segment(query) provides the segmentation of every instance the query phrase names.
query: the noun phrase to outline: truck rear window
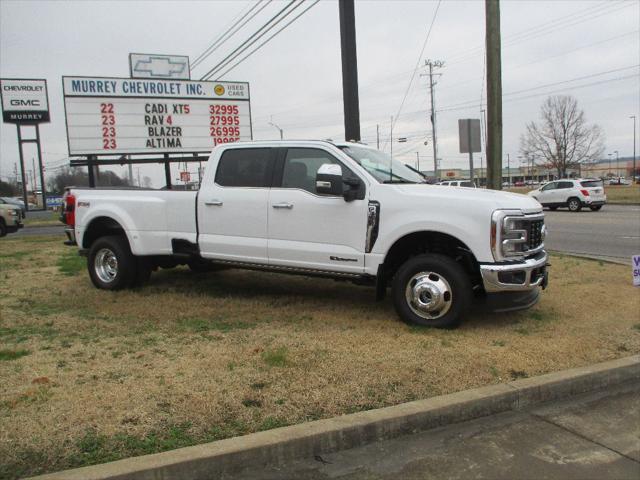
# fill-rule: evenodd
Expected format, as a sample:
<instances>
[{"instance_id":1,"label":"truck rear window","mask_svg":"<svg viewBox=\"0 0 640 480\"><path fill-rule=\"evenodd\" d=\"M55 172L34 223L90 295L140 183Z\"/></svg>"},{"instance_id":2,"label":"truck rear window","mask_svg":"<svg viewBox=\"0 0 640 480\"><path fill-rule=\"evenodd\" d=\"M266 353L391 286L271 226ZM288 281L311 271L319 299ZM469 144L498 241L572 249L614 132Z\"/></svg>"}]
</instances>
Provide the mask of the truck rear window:
<instances>
[{"instance_id":1,"label":"truck rear window","mask_svg":"<svg viewBox=\"0 0 640 480\"><path fill-rule=\"evenodd\" d=\"M216 174L215 181L218 185L230 187L261 187L265 188L270 186L270 182L272 169L272 150L268 148L255 148L253 149L244 148L240 149L232 149L228 150L223 153L218 166Z\"/></svg>"}]
</instances>

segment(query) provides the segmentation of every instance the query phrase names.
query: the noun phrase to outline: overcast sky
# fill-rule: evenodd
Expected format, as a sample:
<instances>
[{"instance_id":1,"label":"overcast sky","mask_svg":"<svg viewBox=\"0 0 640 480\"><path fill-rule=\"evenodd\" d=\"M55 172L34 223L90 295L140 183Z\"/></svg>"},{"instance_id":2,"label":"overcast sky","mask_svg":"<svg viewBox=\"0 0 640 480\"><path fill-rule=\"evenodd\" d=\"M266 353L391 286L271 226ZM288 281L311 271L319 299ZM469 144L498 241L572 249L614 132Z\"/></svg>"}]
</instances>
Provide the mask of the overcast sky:
<instances>
[{"instance_id":1,"label":"overcast sky","mask_svg":"<svg viewBox=\"0 0 640 480\"><path fill-rule=\"evenodd\" d=\"M633 121L628 117L635 114L640 128L640 0L576 1L501 1L504 114L504 154L510 153L512 166L517 162L519 139L526 122L537 119L540 104L550 94L574 94L590 122L601 124L606 135L606 152L619 151L620 157L633 155ZM63 75L128 77L128 53L133 52L183 54L195 59L240 14L247 11L254 1L23 1L0 0L0 76L4 78L47 78L52 122L41 127L44 160L50 172L68 162L61 80ZM458 153L457 118L480 118L480 102L486 95L484 85L484 1L442 0L423 57L418 58L438 4L434 1L355 1L362 137L365 142L376 145L376 124L380 125L381 144L388 152L390 117L397 115L417 62L429 58L446 62L437 79L438 145L443 168L465 167L467 157ZM268 123L271 117L284 131L285 138L343 138L340 44L337 1L322 0L262 49L221 79L250 82L254 139L277 139L280 133ZM394 143L394 152L402 161L414 163L419 151L422 170L433 169L428 81L423 68L417 71L394 130L394 137L408 136L408 143ZM273 0L258 16L192 72L192 79L198 79L287 3ZM15 125L0 124L0 178L12 177L18 154ZM141 168L160 187L163 174L160 165ZM34 152L26 151L29 165Z\"/></svg>"}]
</instances>

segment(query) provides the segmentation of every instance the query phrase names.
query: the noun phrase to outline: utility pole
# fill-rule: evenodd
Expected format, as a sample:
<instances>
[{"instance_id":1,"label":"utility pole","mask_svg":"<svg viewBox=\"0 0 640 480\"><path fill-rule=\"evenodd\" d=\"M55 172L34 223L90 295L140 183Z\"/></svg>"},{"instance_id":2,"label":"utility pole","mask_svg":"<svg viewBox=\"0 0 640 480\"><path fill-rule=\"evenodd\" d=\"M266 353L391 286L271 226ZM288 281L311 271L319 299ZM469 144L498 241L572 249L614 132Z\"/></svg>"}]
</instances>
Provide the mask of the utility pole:
<instances>
[{"instance_id":1,"label":"utility pole","mask_svg":"<svg viewBox=\"0 0 640 480\"><path fill-rule=\"evenodd\" d=\"M486 32L487 97L488 128L487 133L487 188L501 190L502 151L502 95L501 72L501 45L499 0L485 0Z\"/></svg>"},{"instance_id":2,"label":"utility pole","mask_svg":"<svg viewBox=\"0 0 640 480\"><path fill-rule=\"evenodd\" d=\"M419 166L420 165L419 163L420 159L419 156L419 152L416 152L417 159L416 164L416 168L419 172L420 171Z\"/></svg>"},{"instance_id":3,"label":"utility pole","mask_svg":"<svg viewBox=\"0 0 640 480\"><path fill-rule=\"evenodd\" d=\"M376 136L377 148L378 150L380 149L380 145L379 128L379 124L377 124L376 127Z\"/></svg>"},{"instance_id":4,"label":"utility pole","mask_svg":"<svg viewBox=\"0 0 640 480\"><path fill-rule=\"evenodd\" d=\"M510 155L511 154L507 153L508 165L507 169L508 171L508 186L511 187L511 181L510 164Z\"/></svg>"},{"instance_id":5,"label":"utility pole","mask_svg":"<svg viewBox=\"0 0 640 480\"><path fill-rule=\"evenodd\" d=\"M435 95L434 90L435 84L433 78L433 67L439 68L444 66L444 62L439 60L432 61L431 59L425 61L425 65L429 67L429 81L430 89L431 111L431 119L432 129L433 145L434 167L434 178L438 179L437 148L437 128L435 104Z\"/></svg>"},{"instance_id":6,"label":"utility pole","mask_svg":"<svg viewBox=\"0 0 640 480\"><path fill-rule=\"evenodd\" d=\"M357 64L356 38L354 4L354 0L338 0L339 12L341 43L344 121L345 127L345 141L361 141L360 128Z\"/></svg>"},{"instance_id":7,"label":"utility pole","mask_svg":"<svg viewBox=\"0 0 640 480\"><path fill-rule=\"evenodd\" d=\"M636 115L628 117L633 119L633 156L632 171L632 175L631 184L633 185L635 184L636 170Z\"/></svg>"},{"instance_id":8,"label":"utility pole","mask_svg":"<svg viewBox=\"0 0 640 480\"><path fill-rule=\"evenodd\" d=\"M617 150L613 152L616 154L616 171L617 177L620 177L619 164L619 154Z\"/></svg>"}]
</instances>

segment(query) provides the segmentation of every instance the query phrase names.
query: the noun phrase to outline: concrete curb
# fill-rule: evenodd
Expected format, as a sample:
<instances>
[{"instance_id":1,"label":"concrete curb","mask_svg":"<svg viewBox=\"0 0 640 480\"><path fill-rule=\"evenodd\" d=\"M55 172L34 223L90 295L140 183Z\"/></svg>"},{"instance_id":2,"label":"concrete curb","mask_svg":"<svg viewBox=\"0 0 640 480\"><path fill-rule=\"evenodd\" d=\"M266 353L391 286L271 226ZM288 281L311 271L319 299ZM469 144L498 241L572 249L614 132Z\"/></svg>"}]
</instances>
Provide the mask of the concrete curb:
<instances>
[{"instance_id":1,"label":"concrete curb","mask_svg":"<svg viewBox=\"0 0 640 480\"><path fill-rule=\"evenodd\" d=\"M109 463L34 477L41 480L63 479L67 480L182 479L210 479L248 467L258 467L268 464L275 465L300 458L352 448L376 441L511 410L516 410L547 401L555 400L640 379L640 354L626 358L497 385L479 388L379 409L296 425L171 451L126 459Z\"/></svg>"}]
</instances>

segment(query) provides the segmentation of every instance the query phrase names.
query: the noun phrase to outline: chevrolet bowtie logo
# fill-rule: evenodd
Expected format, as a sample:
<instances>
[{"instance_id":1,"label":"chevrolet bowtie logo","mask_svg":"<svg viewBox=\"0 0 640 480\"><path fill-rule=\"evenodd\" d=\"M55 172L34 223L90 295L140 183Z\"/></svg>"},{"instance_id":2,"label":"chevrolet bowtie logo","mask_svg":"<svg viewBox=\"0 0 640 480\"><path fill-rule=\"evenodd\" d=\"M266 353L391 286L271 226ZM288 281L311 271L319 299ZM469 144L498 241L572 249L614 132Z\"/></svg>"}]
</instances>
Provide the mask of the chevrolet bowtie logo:
<instances>
[{"instance_id":1,"label":"chevrolet bowtie logo","mask_svg":"<svg viewBox=\"0 0 640 480\"><path fill-rule=\"evenodd\" d=\"M138 60L135 65L133 72L139 74L147 73L149 77L167 78L183 78L185 70L187 69L187 62L181 59L173 60L167 57L151 56L144 60Z\"/></svg>"}]
</instances>

